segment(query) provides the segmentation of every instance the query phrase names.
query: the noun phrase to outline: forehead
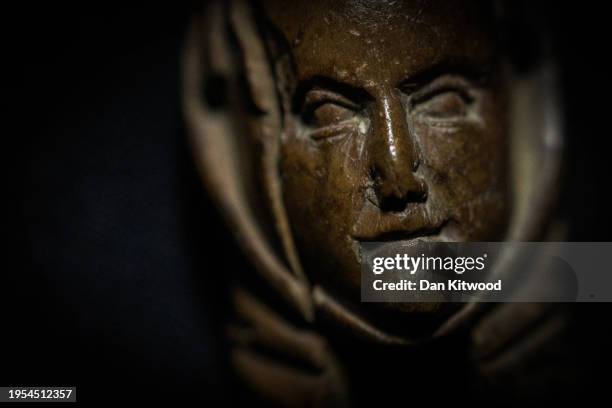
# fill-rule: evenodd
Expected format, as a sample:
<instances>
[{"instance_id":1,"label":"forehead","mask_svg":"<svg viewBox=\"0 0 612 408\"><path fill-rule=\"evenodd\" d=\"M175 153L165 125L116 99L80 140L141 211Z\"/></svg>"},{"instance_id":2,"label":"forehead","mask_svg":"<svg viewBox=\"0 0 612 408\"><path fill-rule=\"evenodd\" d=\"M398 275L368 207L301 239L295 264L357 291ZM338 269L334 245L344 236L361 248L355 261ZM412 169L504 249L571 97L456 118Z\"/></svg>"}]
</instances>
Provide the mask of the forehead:
<instances>
[{"instance_id":1,"label":"forehead","mask_svg":"<svg viewBox=\"0 0 612 408\"><path fill-rule=\"evenodd\" d=\"M407 1L342 0L330 1L320 0L298 1L291 4L278 0L265 0L263 5L267 17L284 38L292 53L298 79L303 81L320 76L332 78L351 85L366 88L378 86L382 83L396 85L433 67L446 64L465 64L486 65L491 57L492 46L486 19L474 1Z\"/></svg>"}]
</instances>

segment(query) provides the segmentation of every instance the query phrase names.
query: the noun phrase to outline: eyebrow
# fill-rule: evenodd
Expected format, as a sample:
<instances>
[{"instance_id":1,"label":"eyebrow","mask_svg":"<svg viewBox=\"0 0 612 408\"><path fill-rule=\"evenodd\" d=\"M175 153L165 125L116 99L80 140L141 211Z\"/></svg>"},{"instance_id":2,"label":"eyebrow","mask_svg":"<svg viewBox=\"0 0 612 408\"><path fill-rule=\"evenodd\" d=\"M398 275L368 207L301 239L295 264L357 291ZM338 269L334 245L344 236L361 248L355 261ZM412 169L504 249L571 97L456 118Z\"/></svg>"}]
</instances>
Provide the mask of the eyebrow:
<instances>
[{"instance_id":1,"label":"eyebrow","mask_svg":"<svg viewBox=\"0 0 612 408\"><path fill-rule=\"evenodd\" d=\"M360 105L367 101L374 99L372 95L364 89L338 80L324 75L318 75L299 82L292 101L292 110L296 112L301 110L305 101L308 92L319 88L331 91L340 95L358 105Z\"/></svg>"},{"instance_id":2,"label":"eyebrow","mask_svg":"<svg viewBox=\"0 0 612 408\"><path fill-rule=\"evenodd\" d=\"M492 64L485 64L479 63L472 59L464 57L452 57L445 59L414 74L409 77L402 80L395 87L399 89L413 91L431 82L442 75L449 74L455 74L466 78L476 83L483 84L489 80L493 71Z\"/></svg>"}]
</instances>

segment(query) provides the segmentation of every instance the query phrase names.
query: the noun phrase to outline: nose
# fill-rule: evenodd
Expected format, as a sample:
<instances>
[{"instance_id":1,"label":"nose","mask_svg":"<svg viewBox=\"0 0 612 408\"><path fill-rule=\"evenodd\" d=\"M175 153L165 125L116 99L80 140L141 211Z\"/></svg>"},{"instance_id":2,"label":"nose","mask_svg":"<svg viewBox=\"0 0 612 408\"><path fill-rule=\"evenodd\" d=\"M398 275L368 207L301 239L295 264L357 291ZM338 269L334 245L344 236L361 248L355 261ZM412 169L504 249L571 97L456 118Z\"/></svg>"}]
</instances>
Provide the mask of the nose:
<instances>
[{"instance_id":1,"label":"nose","mask_svg":"<svg viewBox=\"0 0 612 408\"><path fill-rule=\"evenodd\" d=\"M427 189L423 180L415 174L420 162L418 148L416 141L410 130L405 110L398 93L391 91L379 97L375 104L371 122L371 134L369 139L370 163L370 176L373 180L379 207L384 211L398 212L404 210L409 202L421 202L426 199Z\"/></svg>"}]
</instances>

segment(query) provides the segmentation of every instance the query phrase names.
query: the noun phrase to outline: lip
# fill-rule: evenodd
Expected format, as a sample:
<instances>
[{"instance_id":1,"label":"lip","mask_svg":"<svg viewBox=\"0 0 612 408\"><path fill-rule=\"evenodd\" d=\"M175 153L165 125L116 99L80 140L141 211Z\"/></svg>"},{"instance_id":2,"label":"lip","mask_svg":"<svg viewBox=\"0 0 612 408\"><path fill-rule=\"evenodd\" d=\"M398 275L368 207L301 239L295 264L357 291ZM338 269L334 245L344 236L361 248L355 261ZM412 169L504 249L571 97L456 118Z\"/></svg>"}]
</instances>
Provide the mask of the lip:
<instances>
[{"instance_id":1,"label":"lip","mask_svg":"<svg viewBox=\"0 0 612 408\"><path fill-rule=\"evenodd\" d=\"M435 241L441 237L442 231L447 222L446 221L436 226L425 226L416 230L411 231L402 229L383 231L373 236L358 237L354 237L354 239L360 242L386 242L407 241L422 240Z\"/></svg>"},{"instance_id":2,"label":"lip","mask_svg":"<svg viewBox=\"0 0 612 408\"><path fill-rule=\"evenodd\" d=\"M406 210L400 213L384 213L372 206L365 206L362 210L357 220L352 229L351 238L358 242L386 242L424 240L434 241L441 240L444 235L444 230L448 223L448 219L440 219L429 214L425 206L419 205L411 205L406 208Z\"/></svg>"}]
</instances>

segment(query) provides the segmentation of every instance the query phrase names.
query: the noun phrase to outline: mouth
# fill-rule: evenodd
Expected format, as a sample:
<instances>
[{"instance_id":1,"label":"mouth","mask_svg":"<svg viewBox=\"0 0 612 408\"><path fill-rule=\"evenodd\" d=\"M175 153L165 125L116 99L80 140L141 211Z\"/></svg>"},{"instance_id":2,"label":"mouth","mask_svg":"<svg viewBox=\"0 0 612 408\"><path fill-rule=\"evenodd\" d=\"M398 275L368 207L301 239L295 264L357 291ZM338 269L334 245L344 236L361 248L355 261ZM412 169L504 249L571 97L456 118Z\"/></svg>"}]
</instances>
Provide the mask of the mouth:
<instances>
[{"instance_id":1,"label":"mouth","mask_svg":"<svg viewBox=\"0 0 612 408\"><path fill-rule=\"evenodd\" d=\"M447 241L455 236L455 222L451 222L452 218L448 217L442 210L432 210L421 203L413 203L409 205L401 212L383 212L377 207L366 203L360 211L350 231L350 237L355 243L366 242L400 242L407 243L420 241Z\"/></svg>"},{"instance_id":2,"label":"mouth","mask_svg":"<svg viewBox=\"0 0 612 408\"><path fill-rule=\"evenodd\" d=\"M373 231L372 233L365 235L357 235L352 238L358 242L403 242L408 243L420 240L423 241L443 241L445 236L444 231L445 227L449 224L447 219L442 222L434 226L427 225L414 229L400 229L402 228L379 231Z\"/></svg>"}]
</instances>

